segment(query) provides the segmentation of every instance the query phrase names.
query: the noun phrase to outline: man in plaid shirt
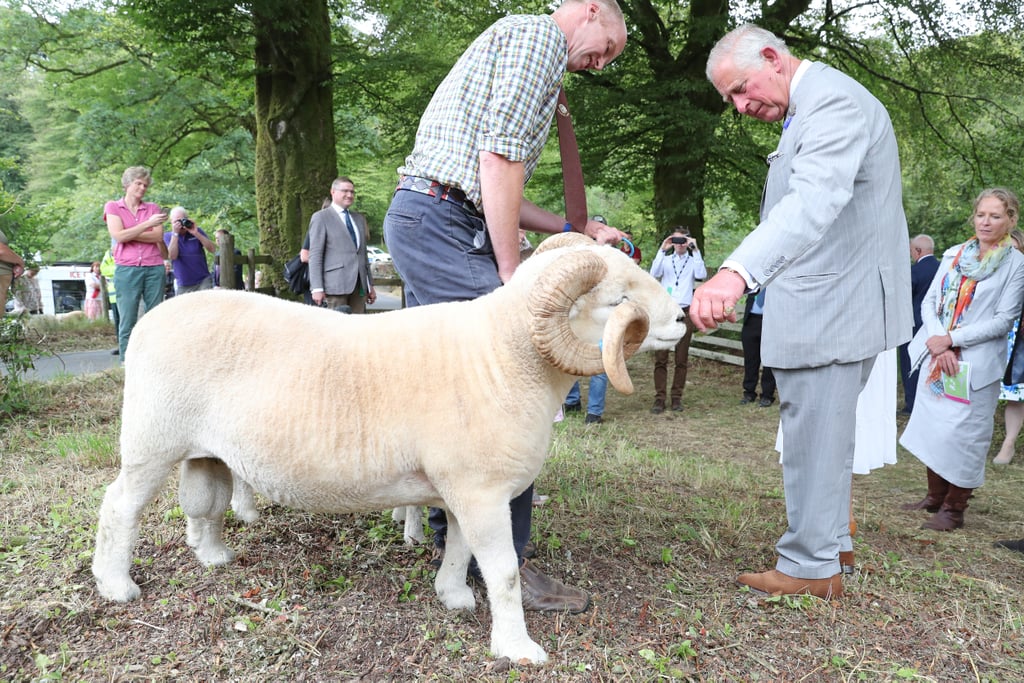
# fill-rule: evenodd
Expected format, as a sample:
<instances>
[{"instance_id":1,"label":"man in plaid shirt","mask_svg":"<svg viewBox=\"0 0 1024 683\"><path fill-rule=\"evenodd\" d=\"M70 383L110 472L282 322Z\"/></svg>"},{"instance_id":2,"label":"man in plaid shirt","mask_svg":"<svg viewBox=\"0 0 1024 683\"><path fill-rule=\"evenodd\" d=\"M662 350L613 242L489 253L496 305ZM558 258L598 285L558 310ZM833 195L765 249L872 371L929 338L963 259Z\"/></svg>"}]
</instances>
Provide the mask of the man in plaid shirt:
<instances>
[{"instance_id":1,"label":"man in plaid shirt","mask_svg":"<svg viewBox=\"0 0 1024 683\"><path fill-rule=\"evenodd\" d=\"M558 233L572 229L564 217L538 207L523 197L524 185L533 174L549 132L565 71L601 70L622 52L626 41L626 27L617 0L566 0L552 15L514 15L499 20L473 42L440 85L422 117L413 151L399 170L401 179L383 224L385 239L396 268L405 282L407 306L473 299L488 293L509 280L520 261L519 228L542 233ZM581 612L589 606L588 594L545 576L523 558L523 550L529 541L533 485L511 502L514 547L520 558L524 609ZM602 243L618 243L626 234L592 219L583 228L584 233ZM443 548L446 528L443 510L430 511L436 546Z\"/></svg>"}]
</instances>

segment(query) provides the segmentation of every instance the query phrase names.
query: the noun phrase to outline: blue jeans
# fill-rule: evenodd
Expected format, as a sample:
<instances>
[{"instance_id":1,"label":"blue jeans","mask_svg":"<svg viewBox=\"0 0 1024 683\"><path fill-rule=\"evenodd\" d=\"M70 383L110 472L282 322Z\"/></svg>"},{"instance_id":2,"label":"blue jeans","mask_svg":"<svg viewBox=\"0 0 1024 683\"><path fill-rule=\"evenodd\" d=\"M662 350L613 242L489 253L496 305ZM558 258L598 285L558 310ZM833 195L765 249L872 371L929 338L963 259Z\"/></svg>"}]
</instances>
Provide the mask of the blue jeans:
<instances>
[{"instance_id":1,"label":"blue jeans","mask_svg":"<svg viewBox=\"0 0 1024 683\"><path fill-rule=\"evenodd\" d=\"M444 200L408 190L400 190L395 193L383 223L384 238L395 267L404 283L407 307L446 302L472 300L491 292L502 285L485 223L458 206ZM532 521L533 484L510 502L513 539L515 550L522 563L522 549L529 540ZM444 547L447 527L444 509L430 508L429 523L435 534L436 547Z\"/></svg>"},{"instance_id":2,"label":"blue jeans","mask_svg":"<svg viewBox=\"0 0 1024 683\"><path fill-rule=\"evenodd\" d=\"M587 414L602 416L604 411L607 385L608 379L606 373L602 373L597 375L592 376L589 381L589 387L587 409ZM579 380L577 381L570 390L566 398L565 403L570 404L577 404L581 402L581 393Z\"/></svg>"},{"instance_id":3,"label":"blue jeans","mask_svg":"<svg viewBox=\"0 0 1024 683\"><path fill-rule=\"evenodd\" d=\"M164 300L165 266L159 266L117 266L114 277L119 316L118 335L121 362L125 361L126 349L132 331L137 321L140 301L144 302L146 313Z\"/></svg>"}]
</instances>

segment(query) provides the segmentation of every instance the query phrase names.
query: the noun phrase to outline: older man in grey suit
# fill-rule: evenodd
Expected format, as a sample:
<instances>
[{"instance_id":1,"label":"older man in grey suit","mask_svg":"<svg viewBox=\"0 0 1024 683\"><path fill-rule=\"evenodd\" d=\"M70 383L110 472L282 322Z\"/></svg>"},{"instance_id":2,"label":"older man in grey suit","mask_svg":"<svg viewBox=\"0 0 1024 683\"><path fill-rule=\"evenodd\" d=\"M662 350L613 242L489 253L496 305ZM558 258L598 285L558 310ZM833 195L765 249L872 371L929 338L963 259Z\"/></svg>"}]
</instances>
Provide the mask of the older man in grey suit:
<instances>
[{"instance_id":1,"label":"older man in grey suit","mask_svg":"<svg viewBox=\"0 0 1024 683\"><path fill-rule=\"evenodd\" d=\"M901 199L900 165L894 133L887 111L863 86L835 69L793 57L779 37L754 25L743 25L723 37L710 53L706 75L723 97L740 112L766 122L783 122L778 148L770 156L759 224L723 264L723 268L695 293L689 316L701 331L726 320L734 321L736 301L745 293L770 284L773 294L765 303L762 344L763 362L775 372L781 403L781 418L785 447L783 473L789 527L776 546L779 556L775 570L740 575L739 583L766 594L811 594L826 598L842 595L839 553L848 542L848 518L857 398L879 353L909 340L912 326L907 227Z\"/></svg>"},{"instance_id":2,"label":"older man in grey suit","mask_svg":"<svg viewBox=\"0 0 1024 683\"><path fill-rule=\"evenodd\" d=\"M313 304L336 308L348 307L352 313L364 313L366 304L375 302L375 292L367 258L367 241L369 234L365 217L360 213L349 210L355 199L354 183L348 177L340 177L333 181L331 188L332 204L312 215L309 228L309 276Z\"/></svg>"}]
</instances>

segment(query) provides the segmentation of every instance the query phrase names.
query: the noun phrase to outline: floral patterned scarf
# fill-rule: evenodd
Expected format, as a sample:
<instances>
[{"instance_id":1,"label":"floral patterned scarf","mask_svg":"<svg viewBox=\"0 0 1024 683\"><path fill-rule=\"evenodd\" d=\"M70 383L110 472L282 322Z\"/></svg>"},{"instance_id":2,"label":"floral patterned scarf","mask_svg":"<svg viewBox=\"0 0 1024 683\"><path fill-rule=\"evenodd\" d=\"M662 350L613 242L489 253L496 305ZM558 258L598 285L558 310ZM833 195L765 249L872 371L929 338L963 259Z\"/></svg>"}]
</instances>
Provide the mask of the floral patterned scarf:
<instances>
[{"instance_id":1,"label":"floral patterned scarf","mask_svg":"<svg viewBox=\"0 0 1024 683\"><path fill-rule=\"evenodd\" d=\"M990 249L984 256L980 256L980 243L976 237L963 244L942 280L937 314L945 330L951 331L960 327L964 315L972 302L977 283L988 278L997 271L1013 247L1013 243L1008 233L999 243ZM943 394L941 371L934 359L931 363L927 381L933 392L939 395ZM959 350L955 349L959 358Z\"/></svg>"}]
</instances>

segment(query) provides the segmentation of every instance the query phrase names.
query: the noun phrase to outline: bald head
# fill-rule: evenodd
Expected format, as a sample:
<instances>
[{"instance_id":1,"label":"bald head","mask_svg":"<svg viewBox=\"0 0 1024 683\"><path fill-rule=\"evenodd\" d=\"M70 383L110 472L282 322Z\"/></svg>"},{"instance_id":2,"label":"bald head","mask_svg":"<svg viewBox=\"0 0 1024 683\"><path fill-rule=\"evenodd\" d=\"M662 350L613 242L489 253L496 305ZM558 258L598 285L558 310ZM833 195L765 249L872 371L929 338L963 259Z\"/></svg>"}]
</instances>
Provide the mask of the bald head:
<instances>
[{"instance_id":1,"label":"bald head","mask_svg":"<svg viewBox=\"0 0 1024 683\"><path fill-rule=\"evenodd\" d=\"M911 240L910 245L911 258L916 262L921 258L927 255L933 254L934 250L934 240L929 236L925 234L919 234Z\"/></svg>"}]
</instances>

